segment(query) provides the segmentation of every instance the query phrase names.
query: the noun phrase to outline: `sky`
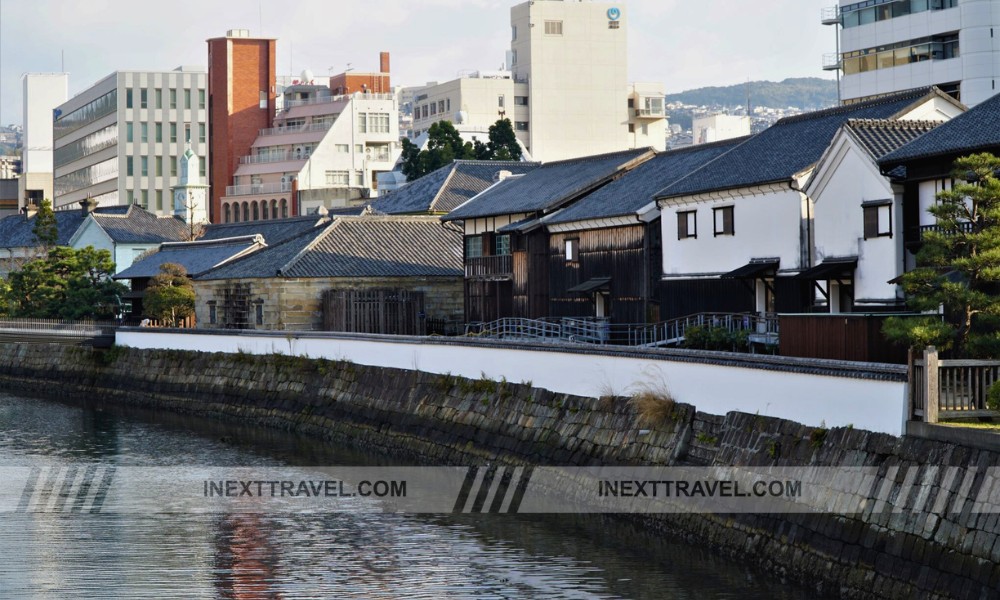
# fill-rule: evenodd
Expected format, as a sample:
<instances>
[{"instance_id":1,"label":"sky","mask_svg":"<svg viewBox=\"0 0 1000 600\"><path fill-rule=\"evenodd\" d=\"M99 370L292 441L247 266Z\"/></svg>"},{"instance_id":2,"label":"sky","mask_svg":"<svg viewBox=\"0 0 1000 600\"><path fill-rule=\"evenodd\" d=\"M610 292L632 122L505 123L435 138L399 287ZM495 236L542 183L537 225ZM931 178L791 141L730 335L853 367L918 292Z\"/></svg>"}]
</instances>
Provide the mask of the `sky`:
<instances>
[{"instance_id":1,"label":"sky","mask_svg":"<svg viewBox=\"0 0 1000 600\"><path fill-rule=\"evenodd\" d=\"M510 43L509 10L516 0L89 0L0 0L0 123L22 123L22 73L68 71L72 97L116 70L169 70L181 65L207 66L207 40L237 28L248 29L253 37L276 37L278 75L297 75L307 68L318 78L351 69L377 72L379 51L390 51L393 85L421 85L429 81L447 81L472 70L500 68ZM822 54L835 52L835 28L820 24L820 9L837 0L617 0L628 13L629 81L662 81L668 94L698 87L809 76L831 78L831 74L821 70Z\"/></svg>"}]
</instances>

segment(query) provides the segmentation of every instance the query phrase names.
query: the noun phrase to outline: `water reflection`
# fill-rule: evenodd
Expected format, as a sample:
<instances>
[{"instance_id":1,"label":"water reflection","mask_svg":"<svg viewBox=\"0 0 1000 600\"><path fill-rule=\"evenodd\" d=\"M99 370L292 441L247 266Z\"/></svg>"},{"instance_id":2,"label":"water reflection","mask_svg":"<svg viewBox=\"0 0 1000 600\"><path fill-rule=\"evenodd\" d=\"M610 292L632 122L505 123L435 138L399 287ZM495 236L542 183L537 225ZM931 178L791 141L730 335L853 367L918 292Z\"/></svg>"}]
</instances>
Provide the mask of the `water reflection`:
<instances>
[{"instance_id":1,"label":"water reflection","mask_svg":"<svg viewBox=\"0 0 1000 600\"><path fill-rule=\"evenodd\" d=\"M757 598L796 599L812 597L693 547L608 518L592 516L403 515L387 514L140 515L32 513L0 515L0 597L38 597L305 598L328 597L375 598ZM82 461L121 465L245 465L249 466L389 464L387 459L280 432L235 426L217 421L133 409L125 410L100 405L80 406L0 395L0 464L64 464Z\"/></svg>"}]
</instances>

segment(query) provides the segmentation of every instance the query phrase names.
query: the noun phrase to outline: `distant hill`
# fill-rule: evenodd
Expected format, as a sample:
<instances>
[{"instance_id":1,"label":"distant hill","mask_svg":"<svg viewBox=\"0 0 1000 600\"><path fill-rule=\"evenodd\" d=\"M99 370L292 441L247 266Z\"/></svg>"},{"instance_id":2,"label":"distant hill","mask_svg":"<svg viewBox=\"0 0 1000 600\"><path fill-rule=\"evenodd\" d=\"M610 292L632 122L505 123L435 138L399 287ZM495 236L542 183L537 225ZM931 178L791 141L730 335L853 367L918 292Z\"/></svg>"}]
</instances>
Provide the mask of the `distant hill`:
<instances>
[{"instance_id":1,"label":"distant hill","mask_svg":"<svg viewBox=\"0 0 1000 600\"><path fill-rule=\"evenodd\" d=\"M809 78L789 78L780 82L762 81L749 82L751 105L775 108L793 107L804 110L813 110L837 105L837 81L811 77ZM689 105L722 106L744 106L747 101L747 83L718 87L705 87L667 95L667 102L682 102Z\"/></svg>"}]
</instances>

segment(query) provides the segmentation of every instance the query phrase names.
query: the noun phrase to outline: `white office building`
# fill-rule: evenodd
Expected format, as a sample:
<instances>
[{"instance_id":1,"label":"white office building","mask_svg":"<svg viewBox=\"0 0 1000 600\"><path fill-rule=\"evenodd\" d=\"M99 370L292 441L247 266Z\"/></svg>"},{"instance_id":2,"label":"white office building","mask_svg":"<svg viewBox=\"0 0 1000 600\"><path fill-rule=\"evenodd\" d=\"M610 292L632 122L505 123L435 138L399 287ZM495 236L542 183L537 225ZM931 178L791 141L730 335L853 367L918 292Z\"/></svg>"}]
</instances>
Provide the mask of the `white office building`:
<instances>
[{"instance_id":1,"label":"white office building","mask_svg":"<svg viewBox=\"0 0 1000 600\"><path fill-rule=\"evenodd\" d=\"M179 67L171 71L117 71L57 107L53 126L54 152L54 204L56 208L76 208L80 200L91 197L101 206L137 204L157 215L171 215L174 211L171 189L179 182L180 158L185 154L185 143L190 140L193 151L201 157L202 179L208 158L207 72L202 67Z\"/></svg>"},{"instance_id":2,"label":"white office building","mask_svg":"<svg viewBox=\"0 0 1000 600\"><path fill-rule=\"evenodd\" d=\"M22 76L23 100L23 122L24 130L21 174L18 184L18 208L23 207L26 201L38 205L43 198L53 200L53 110L68 99L68 73L27 73Z\"/></svg>"},{"instance_id":3,"label":"white office building","mask_svg":"<svg viewBox=\"0 0 1000 600\"><path fill-rule=\"evenodd\" d=\"M692 145L708 143L745 136L751 134L751 122L750 117L743 115L714 114L694 118L692 122Z\"/></svg>"},{"instance_id":4,"label":"white office building","mask_svg":"<svg viewBox=\"0 0 1000 600\"><path fill-rule=\"evenodd\" d=\"M415 91L413 105L413 134L423 133L435 122L449 119L465 131L481 131L484 139L490 125L503 117L510 119L519 140L534 160L552 161L646 146L664 149L666 124L662 84L629 84L627 77L627 33L628 9L623 5L588 1L536 0L511 7L511 45L505 70L476 72L468 76Z\"/></svg>"},{"instance_id":5,"label":"white office building","mask_svg":"<svg viewBox=\"0 0 1000 600\"><path fill-rule=\"evenodd\" d=\"M848 102L907 89L936 85L970 107L998 93L996 79L1000 72L1000 48L997 44L994 30L1000 26L1000 0L841 0L838 6L823 11L822 22L839 28L839 54L824 57L824 69L841 70L840 87L841 99Z\"/></svg>"}]
</instances>

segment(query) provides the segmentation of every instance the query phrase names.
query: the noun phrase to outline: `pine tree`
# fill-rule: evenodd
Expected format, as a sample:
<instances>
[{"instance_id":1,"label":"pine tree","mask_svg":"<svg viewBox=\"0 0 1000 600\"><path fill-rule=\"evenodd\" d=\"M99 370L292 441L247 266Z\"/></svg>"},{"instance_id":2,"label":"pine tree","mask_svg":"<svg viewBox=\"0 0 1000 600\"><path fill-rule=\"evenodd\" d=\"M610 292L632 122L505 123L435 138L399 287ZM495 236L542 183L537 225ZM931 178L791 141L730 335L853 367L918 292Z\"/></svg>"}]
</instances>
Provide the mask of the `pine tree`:
<instances>
[{"instance_id":1,"label":"pine tree","mask_svg":"<svg viewBox=\"0 0 1000 600\"><path fill-rule=\"evenodd\" d=\"M37 241L47 250L57 244L58 240L58 234L57 221L52 206L51 201L47 199L43 199L35 216L35 220L32 231Z\"/></svg>"},{"instance_id":2,"label":"pine tree","mask_svg":"<svg viewBox=\"0 0 1000 600\"><path fill-rule=\"evenodd\" d=\"M883 332L888 338L917 347L934 345L941 349L952 349L956 356L993 357L1000 355L1000 179L1000 159L987 153L959 158L955 163L954 177L957 182L953 189L938 194L938 202L928 210L937 218L937 228L923 233L922 246L917 255L917 268L903 275L902 284L910 306L917 311L931 312L943 307L943 317L888 319Z\"/></svg>"}]
</instances>

